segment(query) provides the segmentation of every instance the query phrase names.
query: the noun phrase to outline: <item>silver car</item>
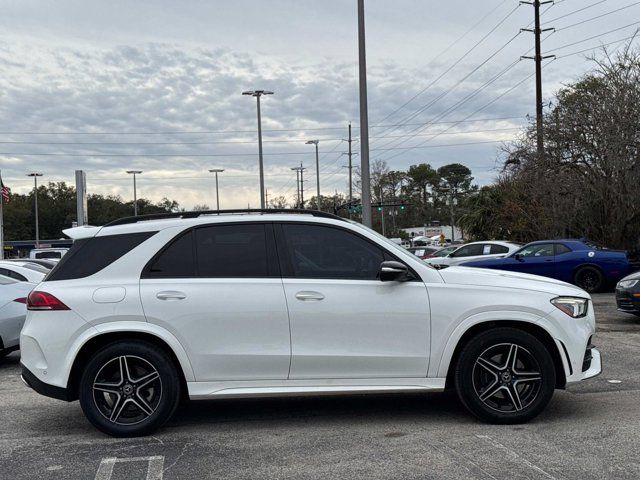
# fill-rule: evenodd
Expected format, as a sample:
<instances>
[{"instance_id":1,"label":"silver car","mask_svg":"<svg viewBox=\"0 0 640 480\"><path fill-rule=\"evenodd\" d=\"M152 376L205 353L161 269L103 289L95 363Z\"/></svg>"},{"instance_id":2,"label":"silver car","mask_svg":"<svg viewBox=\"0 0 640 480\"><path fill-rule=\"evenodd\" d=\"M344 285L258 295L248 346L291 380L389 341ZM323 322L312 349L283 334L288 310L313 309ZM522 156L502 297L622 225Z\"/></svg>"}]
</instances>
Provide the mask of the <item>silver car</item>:
<instances>
[{"instance_id":1,"label":"silver car","mask_svg":"<svg viewBox=\"0 0 640 480\"><path fill-rule=\"evenodd\" d=\"M22 282L0 274L0 358L19 348L19 336L25 320L26 312L26 297L37 284L28 282Z\"/></svg>"},{"instance_id":2,"label":"silver car","mask_svg":"<svg viewBox=\"0 0 640 480\"><path fill-rule=\"evenodd\" d=\"M499 258L504 257L512 253L521 248L520 244L514 242L500 241L484 241L480 242L474 242L463 245L453 251L446 256L442 257L432 257L424 261L433 265L443 265L450 266L459 265L466 262L477 260L493 258Z\"/></svg>"}]
</instances>

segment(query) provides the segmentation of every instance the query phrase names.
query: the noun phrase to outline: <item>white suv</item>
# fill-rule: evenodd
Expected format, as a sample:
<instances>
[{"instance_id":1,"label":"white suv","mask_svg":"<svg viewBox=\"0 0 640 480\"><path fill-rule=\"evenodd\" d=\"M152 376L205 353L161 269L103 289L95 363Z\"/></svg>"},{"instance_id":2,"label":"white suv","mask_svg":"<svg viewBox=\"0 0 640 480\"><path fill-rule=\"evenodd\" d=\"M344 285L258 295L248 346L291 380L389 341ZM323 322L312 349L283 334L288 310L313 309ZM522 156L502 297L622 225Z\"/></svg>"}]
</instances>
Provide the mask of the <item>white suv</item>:
<instances>
[{"instance_id":1,"label":"white suv","mask_svg":"<svg viewBox=\"0 0 640 480\"><path fill-rule=\"evenodd\" d=\"M102 227L80 227L64 232L76 240L73 247L29 297L27 318L21 337L23 380L38 393L69 401L78 399L91 424L116 437L149 434L169 419L181 398L206 399L253 396L382 392L434 391L455 388L465 406L482 419L500 424L528 421L543 410L556 388L597 375L601 371L600 354L590 343L596 326L589 294L569 284L530 275L452 266L439 272L399 246L363 226L332 215L308 211L233 212L229 211L126 218Z\"/></svg>"}]
</instances>

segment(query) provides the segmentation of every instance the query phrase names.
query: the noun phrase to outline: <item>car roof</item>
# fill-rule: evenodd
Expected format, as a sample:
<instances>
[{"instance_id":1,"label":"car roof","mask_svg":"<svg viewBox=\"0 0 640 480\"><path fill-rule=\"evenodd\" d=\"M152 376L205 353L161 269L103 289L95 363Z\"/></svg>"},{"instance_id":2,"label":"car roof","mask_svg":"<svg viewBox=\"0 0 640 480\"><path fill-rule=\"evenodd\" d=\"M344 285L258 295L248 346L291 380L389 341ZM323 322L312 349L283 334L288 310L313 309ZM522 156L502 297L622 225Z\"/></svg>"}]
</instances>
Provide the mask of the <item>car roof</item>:
<instances>
[{"instance_id":1,"label":"car roof","mask_svg":"<svg viewBox=\"0 0 640 480\"><path fill-rule=\"evenodd\" d=\"M571 245L576 246L592 248L582 240L578 239L558 239L556 240L540 240L528 243L526 246L532 245L547 244L552 243L550 244L560 243L571 246Z\"/></svg>"},{"instance_id":2,"label":"car roof","mask_svg":"<svg viewBox=\"0 0 640 480\"><path fill-rule=\"evenodd\" d=\"M71 238L78 239L101 236L141 232L157 231L173 227L187 227L205 224L254 221L262 222L287 221L328 223L336 225L355 224L349 220L328 213L311 210L274 210L237 210L190 212L182 212L174 214L160 215L150 215L134 217L127 217L102 226L84 226L67 229L62 231Z\"/></svg>"}]
</instances>

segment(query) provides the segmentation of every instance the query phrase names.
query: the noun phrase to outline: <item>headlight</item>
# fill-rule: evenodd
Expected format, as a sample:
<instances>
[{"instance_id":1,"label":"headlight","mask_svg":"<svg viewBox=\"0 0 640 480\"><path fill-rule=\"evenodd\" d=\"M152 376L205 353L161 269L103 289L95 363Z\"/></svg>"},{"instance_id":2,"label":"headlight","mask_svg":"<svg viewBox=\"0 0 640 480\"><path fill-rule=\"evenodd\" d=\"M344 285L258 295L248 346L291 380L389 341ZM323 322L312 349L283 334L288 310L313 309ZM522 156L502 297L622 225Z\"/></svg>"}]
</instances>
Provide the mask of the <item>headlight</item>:
<instances>
[{"instance_id":1,"label":"headlight","mask_svg":"<svg viewBox=\"0 0 640 480\"><path fill-rule=\"evenodd\" d=\"M573 318L578 318L583 317L587 314L588 306L588 300L583 298L575 297L557 297L553 299L552 298L551 303L566 314Z\"/></svg>"},{"instance_id":2,"label":"headlight","mask_svg":"<svg viewBox=\"0 0 640 480\"><path fill-rule=\"evenodd\" d=\"M622 288L630 288L635 286L638 282L638 280L623 280L618 283L618 286Z\"/></svg>"}]
</instances>

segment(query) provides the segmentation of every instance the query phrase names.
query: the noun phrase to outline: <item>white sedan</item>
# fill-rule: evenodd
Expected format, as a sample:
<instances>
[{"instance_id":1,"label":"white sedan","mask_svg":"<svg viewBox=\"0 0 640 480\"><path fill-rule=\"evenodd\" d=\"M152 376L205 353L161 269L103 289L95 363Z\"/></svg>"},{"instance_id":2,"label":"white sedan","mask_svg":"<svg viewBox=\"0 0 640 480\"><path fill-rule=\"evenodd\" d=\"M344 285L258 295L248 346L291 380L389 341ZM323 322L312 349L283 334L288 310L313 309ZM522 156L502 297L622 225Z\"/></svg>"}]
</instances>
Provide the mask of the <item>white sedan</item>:
<instances>
[{"instance_id":1,"label":"white sedan","mask_svg":"<svg viewBox=\"0 0 640 480\"><path fill-rule=\"evenodd\" d=\"M50 271L39 265L27 262L0 261L0 274L22 282L39 283L43 280L44 276Z\"/></svg>"},{"instance_id":2,"label":"white sedan","mask_svg":"<svg viewBox=\"0 0 640 480\"><path fill-rule=\"evenodd\" d=\"M431 265L444 265L448 266L459 265L470 261L494 258L502 258L520 249L522 245L513 242L501 241L485 241L481 242L474 242L463 245L444 257L435 257L424 260Z\"/></svg>"}]
</instances>

